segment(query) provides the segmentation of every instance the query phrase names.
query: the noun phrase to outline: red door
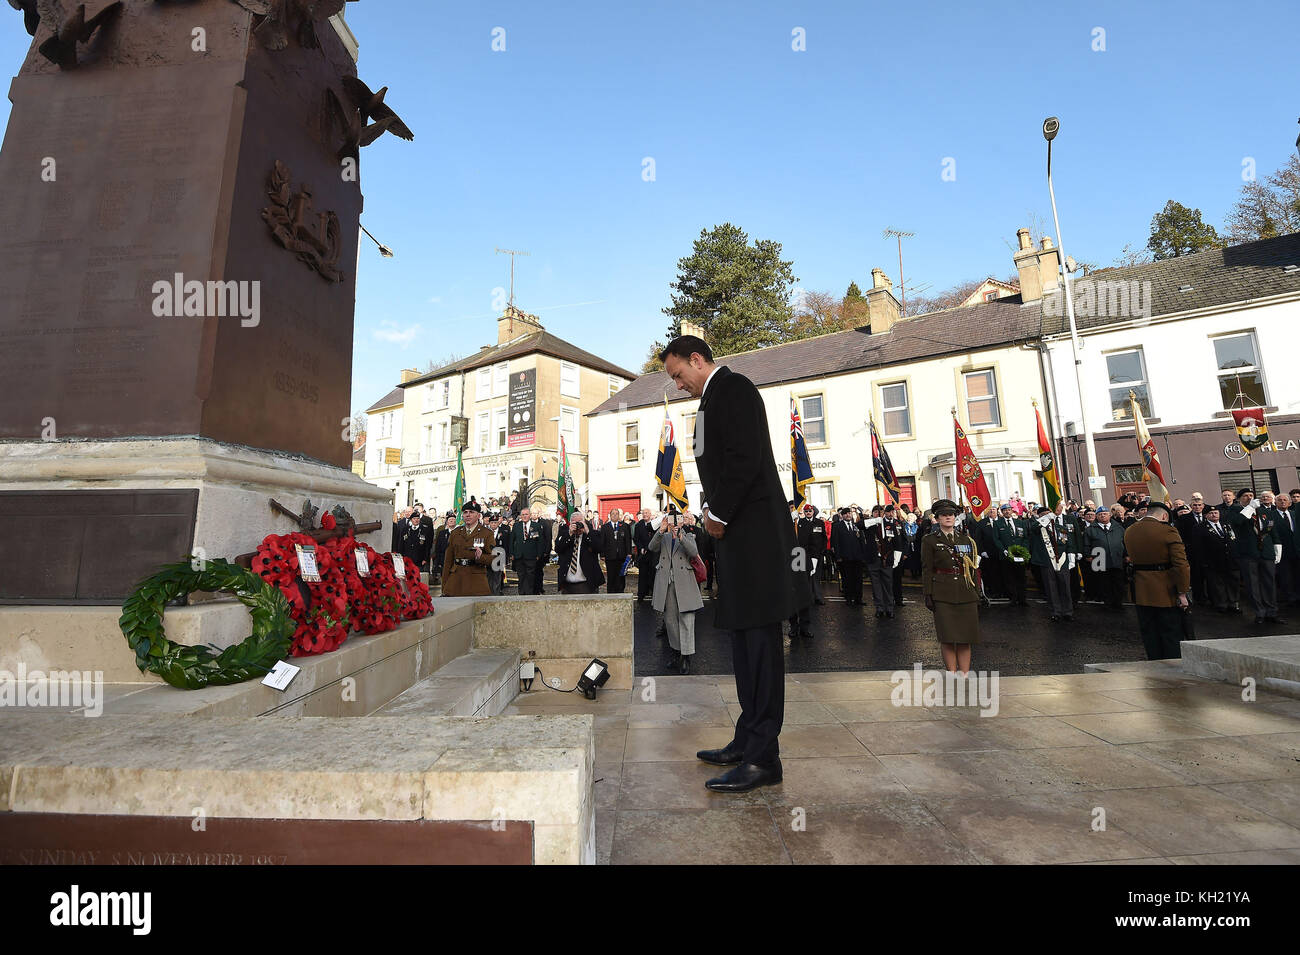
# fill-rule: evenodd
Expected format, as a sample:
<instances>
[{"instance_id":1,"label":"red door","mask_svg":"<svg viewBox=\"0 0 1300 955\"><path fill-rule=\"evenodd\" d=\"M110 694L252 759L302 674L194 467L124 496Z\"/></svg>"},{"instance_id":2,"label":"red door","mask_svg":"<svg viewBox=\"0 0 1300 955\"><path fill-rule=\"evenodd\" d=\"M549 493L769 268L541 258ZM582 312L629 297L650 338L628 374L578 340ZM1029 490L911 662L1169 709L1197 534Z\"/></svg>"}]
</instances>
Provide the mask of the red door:
<instances>
[{"instance_id":1,"label":"red door","mask_svg":"<svg viewBox=\"0 0 1300 955\"><path fill-rule=\"evenodd\" d=\"M610 513L614 508L618 508L625 514L629 513L636 514L641 508L641 499L639 494L624 494L620 495L598 495L598 508L602 521L608 519Z\"/></svg>"},{"instance_id":2,"label":"red door","mask_svg":"<svg viewBox=\"0 0 1300 955\"><path fill-rule=\"evenodd\" d=\"M898 478L900 493L900 503L907 504L909 508L916 510L916 486L914 478L906 477Z\"/></svg>"}]
</instances>

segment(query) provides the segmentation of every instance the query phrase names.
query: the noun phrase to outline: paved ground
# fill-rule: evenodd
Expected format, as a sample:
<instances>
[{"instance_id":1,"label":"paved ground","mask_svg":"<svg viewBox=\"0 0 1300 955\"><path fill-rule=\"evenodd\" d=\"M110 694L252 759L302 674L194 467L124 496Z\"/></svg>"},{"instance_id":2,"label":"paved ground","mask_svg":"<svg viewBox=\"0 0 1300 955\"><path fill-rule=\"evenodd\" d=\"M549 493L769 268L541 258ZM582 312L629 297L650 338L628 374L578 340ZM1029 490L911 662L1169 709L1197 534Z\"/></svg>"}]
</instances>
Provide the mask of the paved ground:
<instances>
[{"instance_id":1,"label":"paved ground","mask_svg":"<svg viewBox=\"0 0 1300 955\"><path fill-rule=\"evenodd\" d=\"M694 759L695 750L727 744L738 709L731 679L703 676L656 678L651 703L645 689L604 692L592 703L576 695L534 691L517 699L508 713L589 712L596 714L596 825L599 862L616 864L1019 863L1300 863L1300 701L1261 692L1256 703L1242 703L1238 688L1189 677L1174 664L1138 663L1114 672L1001 678L998 716L982 717L974 707L892 705L887 671L792 674L787 680L786 726L781 736L784 784L733 797L710 793L702 784L721 770ZM1104 810L1105 831L1093 828Z\"/></svg>"}]
</instances>

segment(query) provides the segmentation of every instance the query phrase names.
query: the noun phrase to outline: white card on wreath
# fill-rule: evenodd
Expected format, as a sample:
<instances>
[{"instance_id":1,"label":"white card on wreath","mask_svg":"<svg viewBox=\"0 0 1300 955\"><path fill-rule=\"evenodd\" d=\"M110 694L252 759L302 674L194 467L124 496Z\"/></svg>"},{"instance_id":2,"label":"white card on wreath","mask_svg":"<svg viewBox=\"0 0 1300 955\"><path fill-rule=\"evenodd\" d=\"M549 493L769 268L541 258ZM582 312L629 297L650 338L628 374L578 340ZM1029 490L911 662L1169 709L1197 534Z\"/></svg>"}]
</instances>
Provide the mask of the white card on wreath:
<instances>
[{"instance_id":1,"label":"white card on wreath","mask_svg":"<svg viewBox=\"0 0 1300 955\"><path fill-rule=\"evenodd\" d=\"M405 559L399 554L392 554L393 563L395 575L400 579L404 579L406 576Z\"/></svg>"},{"instance_id":2,"label":"white card on wreath","mask_svg":"<svg viewBox=\"0 0 1300 955\"><path fill-rule=\"evenodd\" d=\"M307 545L295 544L301 578L308 582L322 582L316 559L316 550L314 545Z\"/></svg>"},{"instance_id":3,"label":"white card on wreath","mask_svg":"<svg viewBox=\"0 0 1300 955\"><path fill-rule=\"evenodd\" d=\"M354 552L355 561L358 575L363 578L368 577L370 572L366 552L358 547Z\"/></svg>"},{"instance_id":4,"label":"white card on wreath","mask_svg":"<svg viewBox=\"0 0 1300 955\"><path fill-rule=\"evenodd\" d=\"M277 690L284 691L300 671L301 668L280 660L263 679L263 683Z\"/></svg>"}]
</instances>

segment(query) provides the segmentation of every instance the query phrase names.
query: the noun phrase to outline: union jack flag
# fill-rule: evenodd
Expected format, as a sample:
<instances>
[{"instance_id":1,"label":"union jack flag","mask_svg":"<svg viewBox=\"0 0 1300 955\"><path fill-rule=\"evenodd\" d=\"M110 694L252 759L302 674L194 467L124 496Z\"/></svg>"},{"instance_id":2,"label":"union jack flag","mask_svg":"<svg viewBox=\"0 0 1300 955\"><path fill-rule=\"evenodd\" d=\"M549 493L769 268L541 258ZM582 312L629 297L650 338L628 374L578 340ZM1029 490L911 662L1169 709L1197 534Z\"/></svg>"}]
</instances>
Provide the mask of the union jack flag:
<instances>
[{"instance_id":1,"label":"union jack flag","mask_svg":"<svg viewBox=\"0 0 1300 955\"><path fill-rule=\"evenodd\" d=\"M805 499L803 491L806 486L813 481L810 461L802 430L801 422L793 396L791 402L791 466L794 504L796 508L801 507Z\"/></svg>"}]
</instances>

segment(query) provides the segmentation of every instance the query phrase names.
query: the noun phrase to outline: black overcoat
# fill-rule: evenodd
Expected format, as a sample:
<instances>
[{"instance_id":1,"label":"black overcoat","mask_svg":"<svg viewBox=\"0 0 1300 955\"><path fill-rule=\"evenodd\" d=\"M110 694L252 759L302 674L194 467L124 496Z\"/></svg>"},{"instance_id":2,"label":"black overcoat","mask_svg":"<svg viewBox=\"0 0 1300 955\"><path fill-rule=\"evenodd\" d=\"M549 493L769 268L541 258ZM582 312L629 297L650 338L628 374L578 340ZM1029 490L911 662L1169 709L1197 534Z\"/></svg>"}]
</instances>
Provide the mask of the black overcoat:
<instances>
[{"instance_id":1,"label":"black overcoat","mask_svg":"<svg viewBox=\"0 0 1300 955\"><path fill-rule=\"evenodd\" d=\"M723 539L715 541L719 595L716 602L715 624L718 628L736 630L764 627L785 620L813 602L807 565L794 572L795 537L784 490L775 464L765 409L759 391L749 379L720 365L703 394L695 422L694 445L703 498L712 515L727 523Z\"/></svg>"}]
</instances>

